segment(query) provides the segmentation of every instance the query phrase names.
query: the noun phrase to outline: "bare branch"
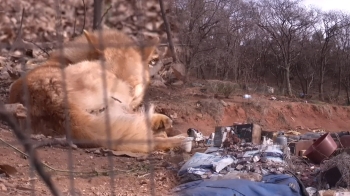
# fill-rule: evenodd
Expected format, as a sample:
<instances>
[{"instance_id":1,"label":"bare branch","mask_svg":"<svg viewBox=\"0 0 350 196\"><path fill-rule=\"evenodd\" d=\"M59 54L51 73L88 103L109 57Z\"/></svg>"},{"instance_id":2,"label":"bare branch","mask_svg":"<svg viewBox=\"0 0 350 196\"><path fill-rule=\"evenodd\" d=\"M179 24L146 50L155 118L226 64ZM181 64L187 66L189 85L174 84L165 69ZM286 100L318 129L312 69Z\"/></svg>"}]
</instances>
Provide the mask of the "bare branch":
<instances>
[{"instance_id":1,"label":"bare branch","mask_svg":"<svg viewBox=\"0 0 350 196\"><path fill-rule=\"evenodd\" d=\"M108 12L112 7L111 4L106 11L105 11L100 20L98 24L98 27L100 27L101 23L102 23L104 18Z\"/></svg>"},{"instance_id":2,"label":"bare branch","mask_svg":"<svg viewBox=\"0 0 350 196\"><path fill-rule=\"evenodd\" d=\"M73 30L73 37L72 35L73 39L76 35L75 33L76 27L76 19L77 15L75 11L74 23Z\"/></svg>"},{"instance_id":3,"label":"bare branch","mask_svg":"<svg viewBox=\"0 0 350 196\"><path fill-rule=\"evenodd\" d=\"M81 31L80 34L83 34L84 28L85 30L86 16L86 5L84 0L82 0L84 8L84 15L83 26Z\"/></svg>"},{"instance_id":4,"label":"bare branch","mask_svg":"<svg viewBox=\"0 0 350 196\"><path fill-rule=\"evenodd\" d=\"M17 138L21 143L25 149L25 150L29 155L30 160L32 164L44 182L48 187L52 194L52 195L56 196L60 196L61 195L59 191L48 174L44 171L43 164L38 159L29 139L18 126L14 118L11 114L11 113L7 112L3 103L0 103L0 118L9 124Z\"/></svg>"},{"instance_id":5,"label":"bare branch","mask_svg":"<svg viewBox=\"0 0 350 196\"><path fill-rule=\"evenodd\" d=\"M11 48L10 52L14 52L13 51L16 47L16 45L18 45L23 42L22 41L20 38L22 35L23 17L24 18L25 9L23 7L22 12L21 19L19 28L17 33L16 38L12 47Z\"/></svg>"},{"instance_id":6,"label":"bare branch","mask_svg":"<svg viewBox=\"0 0 350 196\"><path fill-rule=\"evenodd\" d=\"M46 50L34 42L30 40L23 40L33 44L34 45L41 50L49 57L50 55L47 50Z\"/></svg>"}]
</instances>

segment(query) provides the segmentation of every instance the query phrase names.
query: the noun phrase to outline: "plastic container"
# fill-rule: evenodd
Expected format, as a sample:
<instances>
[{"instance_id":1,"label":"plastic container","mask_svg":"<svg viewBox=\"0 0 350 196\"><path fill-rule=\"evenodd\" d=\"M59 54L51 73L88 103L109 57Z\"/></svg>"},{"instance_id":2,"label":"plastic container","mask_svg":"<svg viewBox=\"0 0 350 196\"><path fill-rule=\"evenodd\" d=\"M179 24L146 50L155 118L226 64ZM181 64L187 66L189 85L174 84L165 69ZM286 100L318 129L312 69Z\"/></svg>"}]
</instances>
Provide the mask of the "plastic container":
<instances>
[{"instance_id":1,"label":"plastic container","mask_svg":"<svg viewBox=\"0 0 350 196\"><path fill-rule=\"evenodd\" d=\"M349 148L350 146L350 135L344 135L340 137L340 142L344 148Z\"/></svg>"},{"instance_id":2,"label":"plastic container","mask_svg":"<svg viewBox=\"0 0 350 196\"><path fill-rule=\"evenodd\" d=\"M185 138L182 144L183 151L184 149L186 153L187 151L188 153L191 152L192 148L192 142L194 139L194 137L189 137Z\"/></svg>"},{"instance_id":3,"label":"plastic container","mask_svg":"<svg viewBox=\"0 0 350 196\"><path fill-rule=\"evenodd\" d=\"M324 159L328 158L337 148L337 145L329 133L326 133L319 138L308 148L304 154L304 156L305 156L311 160L313 162L317 164L321 163Z\"/></svg>"},{"instance_id":4,"label":"plastic container","mask_svg":"<svg viewBox=\"0 0 350 196\"><path fill-rule=\"evenodd\" d=\"M287 146L287 137L285 137L284 133L280 133L277 137L275 143L276 141L276 144L281 146L281 148L285 148L283 147Z\"/></svg>"}]
</instances>

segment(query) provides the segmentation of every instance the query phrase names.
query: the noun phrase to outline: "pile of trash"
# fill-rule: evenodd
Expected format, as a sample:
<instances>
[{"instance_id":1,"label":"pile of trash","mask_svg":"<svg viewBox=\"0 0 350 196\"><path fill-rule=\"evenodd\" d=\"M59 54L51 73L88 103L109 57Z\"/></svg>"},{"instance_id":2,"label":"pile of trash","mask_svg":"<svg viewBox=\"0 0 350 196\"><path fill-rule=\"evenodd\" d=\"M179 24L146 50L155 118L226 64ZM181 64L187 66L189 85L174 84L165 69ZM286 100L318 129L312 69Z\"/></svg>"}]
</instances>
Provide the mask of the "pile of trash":
<instances>
[{"instance_id":1,"label":"pile of trash","mask_svg":"<svg viewBox=\"0 0 350 196\"><path fill-rule=\"evenodd\" d=\"M191 152L199 146L205 147L203 152L196 151L188 160L183 162L182 167L178 170L178 175L182 184L172 190L177 195L290 195L328 195L329 191L334 191L334 195L350 195L350 191L339 190L340 187L347 188L350 184L350 166L350 155L344 152L350 145L350 132L337 133L313 132L302 134L296 131L280 132L275 133L262 131L260 126L256 124L237 124L227 127L216 127L214 133L207 137L194 128L187 129L188 139L184 144L185 152ZM348 158L348 165L343 160L341 165L335 164L342 161L333 161L341 156ZM306 188L304 182L308 182L313 185Z\"/></svg>"}]
</instances>

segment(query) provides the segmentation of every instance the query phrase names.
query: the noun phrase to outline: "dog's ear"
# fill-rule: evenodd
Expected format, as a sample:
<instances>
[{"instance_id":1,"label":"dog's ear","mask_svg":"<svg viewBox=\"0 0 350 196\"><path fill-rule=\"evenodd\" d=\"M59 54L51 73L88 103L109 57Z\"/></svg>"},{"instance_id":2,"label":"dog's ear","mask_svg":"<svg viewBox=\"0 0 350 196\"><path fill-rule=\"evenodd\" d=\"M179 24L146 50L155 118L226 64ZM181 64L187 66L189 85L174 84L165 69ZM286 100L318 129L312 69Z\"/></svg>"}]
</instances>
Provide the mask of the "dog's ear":
<instances>
[{"instance_id":1,"label":"dog's ear","mask_svg":"<svg viewBox=\"0 0 350 196\"><path fill-rule=\"evenodd\" d=\"M158 131L160 129L164 129L165 127L164 121L162 120L161 120L158 127Z\"/></svg>"},{"instance_id":2,"label":"dog's ear","mask_svg":"<svg viewBox=\"0 0 350 196\"><path fill-rule=\"evenodd\" d=\"M150 37L145 41L143 43L144 47L141 47L141 53L143 61L148 63L152 58L152 56L156 49L158 44L159 44L160 39L157 37Z\"/></svg>"},{"instance_id":3,"label":"dog's ear","mask_svg":"<svg viewBox=\"0 0 350 196\"><path fill-rule=\"evenodd\" d=\"M164 126L165 129L169 129L173 127L173 122L171 118L169 118L166 120L167 122Z\"/></svg>"},{"instance_id":4,"label":"dog's ear","mask_svg":"<svg viewBox=\"0 0 350 196\"><path fill-rule=\"evenodd\" d=\"M98 40L98 37L97 37L91 33L84 29L83 31L84 35L86 38L88 42L89 46L92 50L94 50L98 53L102 54L102 50L100 48Z\"/></svg>"}]
</instances>

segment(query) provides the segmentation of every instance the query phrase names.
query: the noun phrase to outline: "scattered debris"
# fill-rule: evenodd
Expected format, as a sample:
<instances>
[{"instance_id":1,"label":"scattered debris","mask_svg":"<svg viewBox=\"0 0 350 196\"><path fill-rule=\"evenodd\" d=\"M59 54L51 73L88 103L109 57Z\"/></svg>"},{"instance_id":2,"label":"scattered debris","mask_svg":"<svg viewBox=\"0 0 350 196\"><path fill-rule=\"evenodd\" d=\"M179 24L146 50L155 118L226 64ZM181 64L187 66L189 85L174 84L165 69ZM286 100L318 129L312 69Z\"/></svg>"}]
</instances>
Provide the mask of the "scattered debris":
<instances>
[{"instance_id":1,"label":"scattered debris","mask_svg":"<svg viewBox=\"0 0 350 196\"><path fill-rule=\"evenodd\" d=\"M5 164L1 164L0 167L0 174L4 174L7 176L5 177L9 177L17 173L17 169L15 167Z\"/></svg>"},{"instance_id":2,"label":"scattered debris","mask_svg":"<svg viewBox=\"0 0 350 196\"><path fill-rule=\"evenodd\" d=\"M262 179L267 176L276 176L276 178L283 176L297 180L300 183L296 187L294 183L287 186L296 191L291 195L316 195L322 189L345 187L350 187L350 155L345 152L334 157L337 145L333 138L337 138L340 143L339 134L331 134L320 131L314 131L303 134L297 131L281 131L275 134L272 134L262 131L259 125L251 124L240 124L236 123L232 126L215 127L215 132L206 137L194 128L190 128L187 132L189 136L200 138L201 142L204 137L207 148L204 153L196 152L191 158L186 161L178 171L178 175L183 183L189 184L194 183L193 181L206 183L208 181L220 184L228 189L224 184L228 182L243 183L239 180L246 180L245 183L258 182L266 182ZM190 192L184 191L195 195L200 193L198 188L201 184L196 184ZM241 187L235 187L230 194L236 191L242 192ZM301 181L311 185L306 190ZM291 178L288 174L292 171L296 172ZM342 133L341 136L345 136L350 133ZM260 195L265 195L266 192L260 192ZM302 171L297 168L303 167ZM202 178L202 182L197 180ZM316 182L320 184L318 188ZM282 195L287 195L284 191Z\"/></svg>"}]
</instances>

